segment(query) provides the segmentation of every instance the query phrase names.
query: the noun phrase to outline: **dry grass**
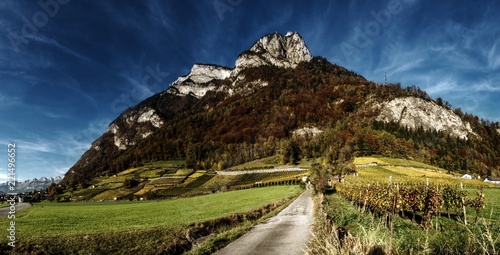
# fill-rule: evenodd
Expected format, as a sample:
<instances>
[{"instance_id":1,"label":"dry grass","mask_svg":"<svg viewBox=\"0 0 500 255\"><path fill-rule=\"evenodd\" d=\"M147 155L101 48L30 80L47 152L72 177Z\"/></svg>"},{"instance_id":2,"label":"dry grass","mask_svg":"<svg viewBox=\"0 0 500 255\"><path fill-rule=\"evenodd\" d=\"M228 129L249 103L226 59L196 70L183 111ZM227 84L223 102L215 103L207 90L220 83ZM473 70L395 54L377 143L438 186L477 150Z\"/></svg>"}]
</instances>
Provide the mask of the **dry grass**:
<instances>
[{"instance_id":1,"label":"dry grass","mask_svg":"<svg viewBox=\"0 0 500 255\"><path fill-rule=\"evenodd\" d=\"M468 225L446 217L438 218L434 221L440 225L434 229L424 230L416 224L404 219L397 217L389 224L385 221L385 217L375 216L369 212L352 205L336 194L325 196L325 198L319 196L315 200L316 223L314 230L315 235L308 249L307 254L417 254L499 254L500 248L500 225L495 216L495 212L489 212L490 218L480 218L477 224L472 218ZM337 229L340 227L348 228L350 235L342 242L339 238Z\"/></svg>"},{"instance_id":2,"label":"dry grass","mask_svg":"<svg viewBox=\"0 0 500 255\"><path fill-rule=\"evenodd\" d=\"M373 226L367 228L362 225L357 226L361 231L355 236L349 234L345 237L338 232L343 232L347 228L344 226L338 226L328 218L323 203L324 200L322 195L315 197L315 214L314 237L311 242L306 251L307 255L328 254L348 255L357 254L390 254L390 243L385 228L379 223L374 222Z\"/></svg>"}]
</instances>

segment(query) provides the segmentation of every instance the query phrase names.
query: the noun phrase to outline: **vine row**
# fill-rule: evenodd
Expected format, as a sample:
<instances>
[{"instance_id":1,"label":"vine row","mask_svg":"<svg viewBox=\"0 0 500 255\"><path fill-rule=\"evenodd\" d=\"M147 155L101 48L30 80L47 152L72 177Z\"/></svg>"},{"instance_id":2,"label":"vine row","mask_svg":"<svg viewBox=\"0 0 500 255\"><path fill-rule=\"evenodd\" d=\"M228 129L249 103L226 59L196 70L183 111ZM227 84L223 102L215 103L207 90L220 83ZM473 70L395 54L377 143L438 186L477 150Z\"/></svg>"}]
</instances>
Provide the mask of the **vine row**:
<instances>
[{"instance_id":1,"label":"vine row","mask_svg":"<svg viewBox=\"0 0 500 255\"><path fill-rule=\"evenodd\" d=\"M336 190L344 197L348 200L358 205L363 211L368 209L380 216L406 215L411 213L414 221L416 215L422 216L421 225L427 229L431 227L431 221L434 216L441 213L447 213L448 217L452 214L462 217L466 225L466 207L474 208L477 217L485 205L485 198L482 190L479 190L476 197L470 197L467 191L462 188L448 186L442 187L431 185L407 186L374 184L360 185L341 184L336 186Z\"/></svg>"}]
</instances>

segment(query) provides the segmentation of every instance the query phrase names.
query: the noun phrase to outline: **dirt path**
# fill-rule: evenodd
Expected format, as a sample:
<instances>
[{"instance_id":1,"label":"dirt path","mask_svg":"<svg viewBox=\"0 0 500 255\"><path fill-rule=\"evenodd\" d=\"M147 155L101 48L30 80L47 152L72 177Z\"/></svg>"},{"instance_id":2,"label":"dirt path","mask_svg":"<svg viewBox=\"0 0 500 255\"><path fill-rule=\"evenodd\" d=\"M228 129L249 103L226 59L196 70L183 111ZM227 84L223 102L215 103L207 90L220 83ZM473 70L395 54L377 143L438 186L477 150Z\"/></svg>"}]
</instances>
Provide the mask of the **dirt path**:
<instances>
[{"instance_id":1,"label":"dirt path","mask_svg":"<svg viewBox=\"0 0 500 255\"><path fill-rule=\"evenodd\" d=\"M232 255L236 254L240 255L251 254L261 255L280 254L294 255L303 254L311 235L310 227L313 222L312 203L311 190L307 190L302 194L293 202L276 216L271 218L263 224L258 225L246 234L214 254L219 255Z\"/></svg>"},{"instance_id":2,"label":"dirt path","mask_svg":"<svg viewBox=\"0 0 500 255\"><path fill-rule=\"evenodd\" d=\"M28 203L16 203L15 208L16 206L16 212L20 211L21 210L31 207L32 206ZM10 207L3 207L1 208L0 209L0 217L5 217L9 214L10 210Z\"/></svg>"},{"instance_id":3,"label":"dirt path","mask_svg":"<svg viewBox=\"0 0 500 255\"><path fill-rule=\"evenodd\" d=\"M269 173L282 172L303 171L308 171L308 169L297 167L293 166L295 167L277 167L270 169L265 169L247 170L243 170L239 171L235 170L225 171L217 171L215 172L219 175L228 175L232 176L237 175L251 174L256 173Z\"/></svg>"}]
</instances>

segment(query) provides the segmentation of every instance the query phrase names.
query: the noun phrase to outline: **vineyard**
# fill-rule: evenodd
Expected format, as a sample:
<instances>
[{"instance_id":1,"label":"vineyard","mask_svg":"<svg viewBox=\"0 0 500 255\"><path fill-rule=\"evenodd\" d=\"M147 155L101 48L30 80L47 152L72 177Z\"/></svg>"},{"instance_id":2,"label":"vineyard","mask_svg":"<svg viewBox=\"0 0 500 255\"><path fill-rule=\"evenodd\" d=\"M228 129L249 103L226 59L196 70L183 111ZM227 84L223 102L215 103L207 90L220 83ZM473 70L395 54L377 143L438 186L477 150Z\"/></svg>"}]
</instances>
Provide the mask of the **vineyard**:
<instances>
[{"instance_id":1,"label":"vineyard","mask_svg":"<svg viewBox=\"0 0 500 255\"><path fill-rule=\"evenodd\" d=\"M145 165L128 169L114 175L106 174L96 178L86 187L66 193L60 196L66 200L91 200L95 201L118 200L136 200L184 197L215 193L215 192L278 185L299 184L301 177L307 175L309 171L305 167L311 162L307 161L301 162L303 167L281 165L275 162L276 157L270 157L246 163L225 171L213 171L188 169L184 167L184 161L160 161L149 163Z\"/></svg>"},{"instance_id":2,"label":"vineyard","mask_svg":"<svg viewBox=\"0 0 500 255\"><path fill-rule=\"evenodd\" d=\"M335 183L332 188L334 192L328 192L318 199L318 207L317 218L319 227L308 254L499 254L500 248L500 187L484 182L476 176L473 180L462 179L460 175L450 173L444 169L410 160L373 156L355 158L356 174L347 175L343 183ZM339 236L340 229L349 233L349 237L343 241ZM372 253L377 250L384 253Z\"/></svg>"},{"instance_id":3,"label":"vineyard","mask_svg":"<svg viewBox=\"0 0 500 255\"><path fill-rule=\"evenodd\" d=\"M276 182L278 181L293 180L299 179L299 177L305 175L309 171L290 171L288 172L284 172L262 173L254 173L239 175L230 182L229 181L228 186L235 186L259 183Z\"/></svg>"},{"instance_id":4,"label":"vineyard","mask_svg":"<svg viewBox=\"0 0 500 255\"><path fill-rule=\"evenodd\" d=\"M359 174L355 177L348 177L346 183L336 186L336 190L345 198L350 201L362 211L369 210L377 215L390 218L398 215L404 218L411 217L412 221L417 221L426 229L431 227L433 217L445 214L450 218L452 217L467 224L467 212L473 211L477 219L485 205L485 197L482 189L492 186L478 180L464 180L446 173L446 170L422 163L410 160L381 157L362 157L355 160ZM466 188L472 188L476 196L471 196Z\"/></svg>"},{"instance_id":5,"label":"vineyard","mask_svg":"<svg viewBox=\"0 0 500 255\"><path fill-rule=\"evenodd\" d=\"M449 186L442 187L433 185L427 185L403 186L390 184L384 185L380 184L358 185L350 185L346 184L337 186L336 190L348 200L353 202L361 211L369 210L377 215L390 218L398 215L405 217L410 214L413 222L419 216L422 227L427 229L432 227L432 218L446 212L449 218L452 214L467 224L467 212L466 207L473 209L476 214L476 220L482 210L485 206L485 198L482 190L478 191L475 197L470 197L467 190L461 188ZM436 222L436 229L438 227Z\"/></svg>"}]
</instances>

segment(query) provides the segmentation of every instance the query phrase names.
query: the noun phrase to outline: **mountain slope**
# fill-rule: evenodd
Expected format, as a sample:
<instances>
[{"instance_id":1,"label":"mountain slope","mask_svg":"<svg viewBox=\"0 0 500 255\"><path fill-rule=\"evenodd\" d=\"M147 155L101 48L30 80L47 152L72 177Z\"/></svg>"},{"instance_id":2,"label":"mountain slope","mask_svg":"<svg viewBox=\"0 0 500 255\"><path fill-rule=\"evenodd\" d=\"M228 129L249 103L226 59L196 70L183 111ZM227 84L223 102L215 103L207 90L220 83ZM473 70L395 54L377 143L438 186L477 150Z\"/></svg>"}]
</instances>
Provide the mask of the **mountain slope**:
<instances>
[{"instance_id":1,"label":"mountain slope","mask_svg":"<svg viewBox=\"0 0 500 255\"><path fill-rule=\"evenodd\" d=\"M247 51L239 55L234 68L203 64L195 64L190 73L177 79L163 92L149 98L124 112L110 124L108 129L67 173L62 183L71 186L86 182L97 176L115 173L132 166L156 160L186 158L187 167L221 169L255 159L282 153L292 140L299 146L303 157L337 157L342 147L347 147L357 155L379 154L397 157L409 157L454 171L464 171L490 175L499 173L500 154L498 124L480 120L472 115L462 113L459 109L451 110L441 103L432 101L426 93L415 87L403 88L398 84L381 85L369 81L357 74L342 67L332 64L320 57L312 57L303 40L296 32L283 35L275 33L262 37ZM299 135L301 130L315 130L315 135Z\"/></svg>"}]
</instances>

